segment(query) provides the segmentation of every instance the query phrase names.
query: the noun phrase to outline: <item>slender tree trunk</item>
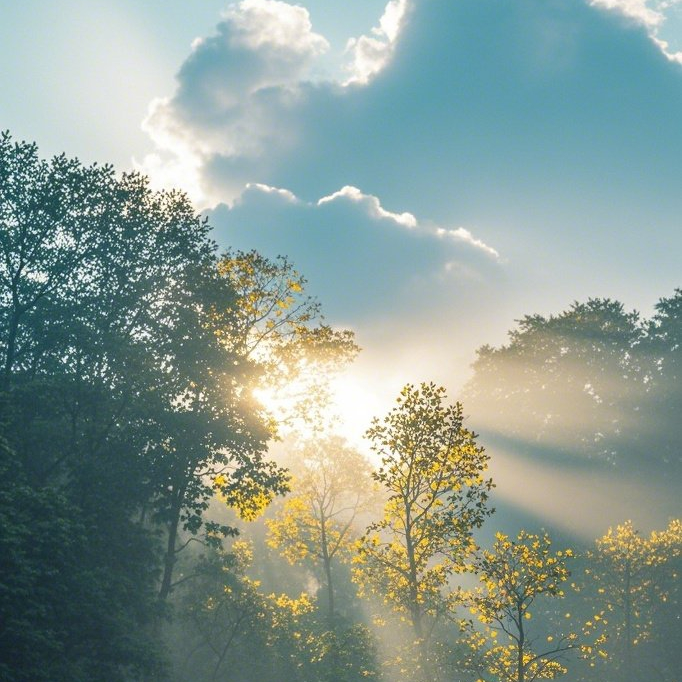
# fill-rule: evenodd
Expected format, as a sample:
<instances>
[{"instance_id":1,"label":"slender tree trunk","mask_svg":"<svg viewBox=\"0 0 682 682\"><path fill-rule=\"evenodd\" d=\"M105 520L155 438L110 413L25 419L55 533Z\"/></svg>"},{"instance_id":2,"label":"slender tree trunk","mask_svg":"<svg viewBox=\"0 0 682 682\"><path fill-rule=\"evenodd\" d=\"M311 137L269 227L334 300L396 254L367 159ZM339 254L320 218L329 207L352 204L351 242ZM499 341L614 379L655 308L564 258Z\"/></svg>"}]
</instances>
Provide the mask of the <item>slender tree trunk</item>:
<instances>
[{"instance_id":1,"label":"slender tree trunk","mask_svg":"<svg viewBox=\"0 0 682 682\"><path fill-rule=\"evenodd\" d=\"M331 571L331 560L327 557L325 560L325 572L327 583L328 610L328 614L330 622L334 620L335 612L334 592Z\"/></svg>"},{"instance_id":2,"label":"slender tree trunk","mask_svg":"<svg viewBox=\"0 0 682 682\"><path fill-rule=\"evenodd\" d=\"M631 573L629 563L626 567L626 579L624 605L625 615L625 654L624 659L626 670L626 679L634 679L632 653L633 641L632 632L632 620L631 585Z\"/></svg>"},{"instance_id":3,"label":"slender tree trunk","mask_svg":"<svg viewBox=\"0 0 682 682\"><path fill-rule=\"evenodd\" d=\"M323 515L321 522L321 540L324 570L327 583L328 617L330 625L333 623L335 612L334 593L331 566L331 558L329 555L329 550L326 531L326 520Z\"/></svg>"},{"instance_id":4,"label":"slender tree trunk","mask_svg":"<svg viewBox=\"0 0 682 682\"><path fill-rule=\"evenodd\" d=\"M164 557L164 566L163 575L159 591L158 596L161 601L165 601L170 593L172 586L172 581L173 571L176 560L176 547L182 504L182 493L178 492L174 498L171 510L171 517L168 526L168 534L166 551Z\"/></svg>"},{"instance_id":5,"label":"slender tree trunk","mask_svg":"<svg viewBox=\"0 0 682 682\"><path fill-rule=\"evenodd\" d=\"M432 682L434 678L431 674L429 661L428 646L424 633L422 608L419 602L419 582L411 531L410 516L408 509L405 538L410 580L410 614L413 630L419 643L419 652L422 674L424 682Z\"/></svg>"},{"instance_id":6,"label":"slender tree trunk","mask_svg":"<svg viewBox=\"0 0 682 682\"><path fill-rule=\"evenodd\" d=\"M525 682L525 666L523 652L524 654L525 639L525 635L523 621L524 616L521 603L517 603L517 613L519 629L519 635L517 651L517 662L518 674L517 678L518 682Z\"/></svg>"}]
</instances>

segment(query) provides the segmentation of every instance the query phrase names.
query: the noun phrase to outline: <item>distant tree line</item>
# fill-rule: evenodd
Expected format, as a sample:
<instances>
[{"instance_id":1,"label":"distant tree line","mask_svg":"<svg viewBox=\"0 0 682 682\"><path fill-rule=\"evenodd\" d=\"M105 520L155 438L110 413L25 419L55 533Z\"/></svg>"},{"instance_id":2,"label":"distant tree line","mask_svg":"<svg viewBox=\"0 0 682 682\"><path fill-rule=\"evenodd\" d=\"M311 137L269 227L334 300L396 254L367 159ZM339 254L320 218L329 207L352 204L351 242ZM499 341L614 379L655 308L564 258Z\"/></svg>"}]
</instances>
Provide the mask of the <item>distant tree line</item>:
<instances>
[{"instance_id":1,"label":"distant tree line","mask_svg":"<svg viewBox=\"0 0 682 682\"><path fill-rule=\"evenodd\" d=\"M569 457L580 457L628 468L679 476L682 472L682 290L677 288L671 297L659 299L652 318L644 319L636 312L627 312L621 303L608 299L591 299L584 303L575 303L567 310L551 316L526 315L509 334L508 344L499 347L484 346L478 350L473 376L465 390L464 397L473 421L486 435L502 437L522 448Z\"/></svg>"}]
</instances>

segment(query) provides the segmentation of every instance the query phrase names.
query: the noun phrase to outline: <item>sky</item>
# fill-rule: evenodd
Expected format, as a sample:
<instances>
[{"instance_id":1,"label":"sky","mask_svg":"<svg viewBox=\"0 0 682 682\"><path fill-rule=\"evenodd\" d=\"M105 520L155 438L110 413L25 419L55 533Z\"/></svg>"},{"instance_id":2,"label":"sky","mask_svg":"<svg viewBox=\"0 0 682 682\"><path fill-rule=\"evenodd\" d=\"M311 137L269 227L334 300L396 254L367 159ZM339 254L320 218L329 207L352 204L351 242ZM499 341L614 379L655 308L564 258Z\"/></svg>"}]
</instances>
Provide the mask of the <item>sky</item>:
<instances>
[{"instance_id":1,"label":"sky","mask_svg":"<svg viewBox=\"0 0 682 682\"><path fill-rule=\"evenodd\" d=\"M58 3L27 0L1 3L0 127L20 138L37 141L44 155L59 153L148 173L155 186L181 186L209 216L220 246L287 255L309 280L309 291L320 298L329 323L354 329L363 352L338 389L348 435L358 441L372 416L384 413L404 383L431 380L446 386L454 399L468 376L477 346L502 343L515 320L529 313L554 314L587 297L610 297L650 315L655 301L682 285L682 192L682 0L306 0L294 5L276 0L201 0L62 0Z\"/></svg>"}]
</instances>

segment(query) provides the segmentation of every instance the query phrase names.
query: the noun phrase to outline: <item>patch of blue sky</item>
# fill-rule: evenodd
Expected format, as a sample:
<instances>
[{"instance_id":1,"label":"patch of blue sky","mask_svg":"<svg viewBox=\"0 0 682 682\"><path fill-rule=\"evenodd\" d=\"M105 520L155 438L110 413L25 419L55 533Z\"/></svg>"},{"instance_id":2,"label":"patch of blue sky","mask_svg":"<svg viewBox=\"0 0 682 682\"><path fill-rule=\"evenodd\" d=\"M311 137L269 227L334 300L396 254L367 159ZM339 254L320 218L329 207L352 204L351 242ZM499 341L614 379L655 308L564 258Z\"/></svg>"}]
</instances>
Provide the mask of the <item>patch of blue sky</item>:
<instances>
[{"instance_id":1,"label":"patch of blue sky","mask_svg":"<svg viewBox=\"0 0 682 682\"><path fill-rule=\"evenodd\" d=\"M667 42L669 46L669 50L674 53L682 53L682 3L672 4L666 11L665 16L665 21L662 25L659 31L659 37Z\"/></svg>"}]
</instances>

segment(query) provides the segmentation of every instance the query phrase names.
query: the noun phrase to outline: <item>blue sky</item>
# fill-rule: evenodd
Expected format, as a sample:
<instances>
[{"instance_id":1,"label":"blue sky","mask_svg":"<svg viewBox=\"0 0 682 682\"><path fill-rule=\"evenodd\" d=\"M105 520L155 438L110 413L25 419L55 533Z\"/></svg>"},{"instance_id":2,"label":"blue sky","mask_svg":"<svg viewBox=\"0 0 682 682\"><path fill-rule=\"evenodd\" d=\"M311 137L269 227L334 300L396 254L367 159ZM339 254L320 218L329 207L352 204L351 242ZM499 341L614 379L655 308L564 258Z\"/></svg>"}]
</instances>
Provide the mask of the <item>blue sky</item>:
<instances>
[{"instance_id":1,"label":"blue sky","mask_svg":"<svg viewBox=\"0 0 682 682\"><path fill-rule=\"evenodd\" d=\"M330 322L355 328L364 351L346 385L349 428L359 435L372 414L383 411L404 382L432 379L446 385L454 396L465 379L477 346L501 342L516 318L531 312L553 313L589 296L610 296L648 314L656 300L681 285L682 65L682 2L655 0L365 0L308 0L295 6L273 0L182 2L178 0L62 0L59 4L26 0L4 5L0 25L1 72L0 126L20 138L36 140L45 154L60 153L146 171L157 185L176 184L190 192L199 208L208 210L220 244L287 254L310 281L310 291L320 297Z\"/></svg>"}]
</instances>

